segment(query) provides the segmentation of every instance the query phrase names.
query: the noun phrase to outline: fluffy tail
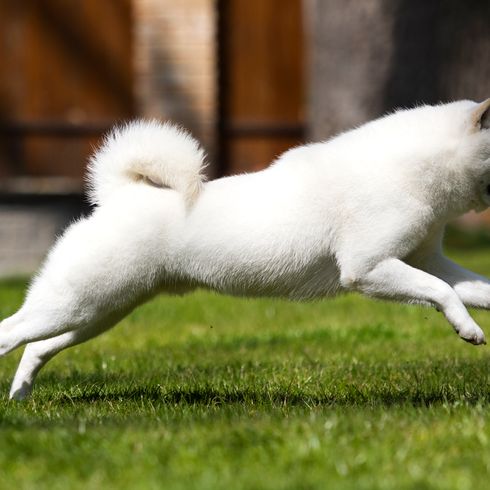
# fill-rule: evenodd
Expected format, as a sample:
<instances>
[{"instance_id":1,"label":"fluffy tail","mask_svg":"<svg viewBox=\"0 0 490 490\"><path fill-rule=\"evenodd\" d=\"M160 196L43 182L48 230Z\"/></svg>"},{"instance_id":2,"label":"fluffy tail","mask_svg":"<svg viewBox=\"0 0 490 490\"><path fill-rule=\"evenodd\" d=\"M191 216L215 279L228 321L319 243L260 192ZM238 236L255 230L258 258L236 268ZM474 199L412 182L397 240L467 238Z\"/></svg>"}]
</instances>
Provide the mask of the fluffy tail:
<instances>
[{"instance_id":1,"label":"fluffy tail","mask_svg":"<svg viewBox=\"0 0 490 490\"><path fill-rule=\"evenodd\" d=\"M102 145L90 159L88 170L88 190L90 201L96 205L101 205L118 188L131 182L144 181L164 187L169 187L183 194L186 203L191 204L197 197L205 179L203 174L205 153L197 141L184 130L168 123L161 123L155 120L147 121L139 120L115 129L106 137Z\"/></svg>"}]
</instances>

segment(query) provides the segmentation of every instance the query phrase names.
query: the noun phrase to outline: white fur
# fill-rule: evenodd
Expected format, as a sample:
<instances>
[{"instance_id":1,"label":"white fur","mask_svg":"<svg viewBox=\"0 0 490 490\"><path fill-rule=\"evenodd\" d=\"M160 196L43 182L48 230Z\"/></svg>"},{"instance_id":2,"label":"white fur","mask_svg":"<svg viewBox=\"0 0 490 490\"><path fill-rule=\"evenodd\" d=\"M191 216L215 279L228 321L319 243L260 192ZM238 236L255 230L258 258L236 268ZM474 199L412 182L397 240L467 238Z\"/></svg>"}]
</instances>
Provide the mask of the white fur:
<instances>
[{"instance_id":1,"label":"white fur","mask_svg":"<svg viewBox=\"0 0 490 490\"><path fill-rule=\"evenodd\" d=\"M484 335L463 304L490 309L490 282L457 266L441 255L441 243L445 222L471 209L482 210L490 201L490 132L488 128L488 101L479 105L468 100L449 104L399 111L325 142L295 148L282 155L271 167L256 173L223 178L202 185L203 152L188 134L168 124L139 121L112 133L90 163L90 192L96 207L92 214L69 227L50 253L44 265L32 283L23 306L16 314L2 322L0 329L0 354L5 354L28 342L12 386L11 397L22 399L30 393L37 372L56 352L106 331L139 304L158 293L183 293L201 286L232 295L277 296L298 299L321 298L345 291L357 291L375 297L433 305L441 310L462 338L475 344L484 343Z\"/></svg>"},{"instance_id":2,"label":"white fur","mask_svg":"<svg viewBox=\"0 0 490 490\"><path fill-rule=\"evenodd\" d=\"M110 198L112 194L123 185L144 179L159 186L172 188L180 192L188 202L192 203L200 191L204 177L204 152L197 141L192 138L187 132L173 125L152 120L153 121L137 121L115 129L105 138L102 146L90 160L88 170L88 184L90 201L96 205L100 205Z\"/></svg>"}]
</instances>

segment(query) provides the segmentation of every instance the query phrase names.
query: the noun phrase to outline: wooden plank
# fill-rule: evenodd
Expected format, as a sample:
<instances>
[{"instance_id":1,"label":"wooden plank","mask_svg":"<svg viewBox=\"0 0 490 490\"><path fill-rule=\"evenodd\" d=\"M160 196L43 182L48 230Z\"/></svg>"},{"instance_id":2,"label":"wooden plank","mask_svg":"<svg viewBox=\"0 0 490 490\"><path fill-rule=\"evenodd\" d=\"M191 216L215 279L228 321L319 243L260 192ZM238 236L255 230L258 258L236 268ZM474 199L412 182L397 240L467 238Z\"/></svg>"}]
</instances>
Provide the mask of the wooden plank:
<instances>
[{"instance_id":1,"label":"wooden plank","mask_svg":"<svg viewBox=\"0 0 490 490\"><path fill-rule=\"evenodd\" d=\"M131 43L131 0L45 0L41 1L29 0L21 2L8 0L0 5L0 59L2 74L0 88L0 108L2 112L0 127L0 176L17 175L82 177L87 157L97 139L90 133L43 131L47 127L107 127L108 123L133 115ZM26 129L13 136L11 128Z\"/></svg>"},{"instance_id":2,"label":"wooden plank","mask_svg":"<svg viewBox=\"0 0 490 490\"><path fill-rule=\"evenodd\" d=\"M222 17L220 34L222 79L221 84L221 146L223 171L228 174L240 171L263 168L278 154L301 141L304 127L304 104L302 6L301 0L267 0L230 0L220 4ZM233 128L256 128L255 131L233 131ZM295 136L291 136L291 128L295 128ZM278 128L284 128L283 134Z\"/></svg>"}]
</instances>

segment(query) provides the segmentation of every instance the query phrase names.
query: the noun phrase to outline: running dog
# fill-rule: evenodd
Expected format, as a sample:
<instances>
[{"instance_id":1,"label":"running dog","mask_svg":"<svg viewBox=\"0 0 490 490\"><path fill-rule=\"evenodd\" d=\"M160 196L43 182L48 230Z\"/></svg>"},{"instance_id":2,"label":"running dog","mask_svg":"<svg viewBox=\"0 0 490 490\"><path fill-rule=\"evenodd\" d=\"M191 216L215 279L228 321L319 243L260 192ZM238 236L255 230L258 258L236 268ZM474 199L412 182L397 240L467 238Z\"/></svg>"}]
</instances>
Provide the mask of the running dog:
<instances>
[{"instance_id":1,"label":"running dog","mask_svg":"<svg viewBox=\"0 0 490 490\"><path fill-rule=\"evenodd\" d=\"M236 296L271 296L302 300L332 296L350 290L378 298L429 305L441 311L462 339L477 345L485 343L485 335L464 306L490 308L490 281L451 262L442 253L442 238L446 222L470 210L482 210L490 205L490 99L480 103L465 101L398 111L324 142L294 148L284 153L268 168L259 172L222 178L204 183L204 152L190 134L170 124L153 121L136 121L114 130L91 159L88 174L89 195L94 207L92 214L71 225L58 240L30 286L22 307L12 316L0 322L0 356L27 344L10 392L11 398L22 399L30 394L36 375L45 363L61 350L88 340L111 328L134 308L160 293L183 294L200 287Z\"/></svg>"}]
</instances>

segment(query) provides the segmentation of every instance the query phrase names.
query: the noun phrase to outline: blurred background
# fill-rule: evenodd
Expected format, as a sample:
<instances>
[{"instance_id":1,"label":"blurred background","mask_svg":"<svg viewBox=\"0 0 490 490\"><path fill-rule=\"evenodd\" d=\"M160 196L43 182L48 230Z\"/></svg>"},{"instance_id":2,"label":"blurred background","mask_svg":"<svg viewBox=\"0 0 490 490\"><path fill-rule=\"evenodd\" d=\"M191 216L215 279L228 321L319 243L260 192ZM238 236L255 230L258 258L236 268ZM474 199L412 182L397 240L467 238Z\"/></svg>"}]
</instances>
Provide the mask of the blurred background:
<instances>
[{"instance_id":1,"label":"blurred background","mask_svg":"<svg viewBox=\"0 0 490 490\"><path fill-rule=\"evenodd\" d=\"M261 169L287 148L304 142L324 139L398 107L458 99L482 100L490 96L490 4L489 0L245 0L0 0L0 276L31 273L39 264L50 245L70 220L90 210L83 196L83 177L88 156L110 125L136 116L170 119L188 127L208 151L210 177ZM489 214L467 216L458 226L468 229L486 229L490 223Z\"/></svg>"}]
</instances>

